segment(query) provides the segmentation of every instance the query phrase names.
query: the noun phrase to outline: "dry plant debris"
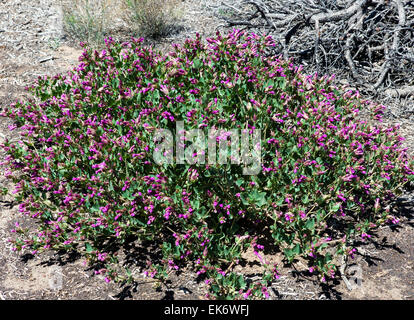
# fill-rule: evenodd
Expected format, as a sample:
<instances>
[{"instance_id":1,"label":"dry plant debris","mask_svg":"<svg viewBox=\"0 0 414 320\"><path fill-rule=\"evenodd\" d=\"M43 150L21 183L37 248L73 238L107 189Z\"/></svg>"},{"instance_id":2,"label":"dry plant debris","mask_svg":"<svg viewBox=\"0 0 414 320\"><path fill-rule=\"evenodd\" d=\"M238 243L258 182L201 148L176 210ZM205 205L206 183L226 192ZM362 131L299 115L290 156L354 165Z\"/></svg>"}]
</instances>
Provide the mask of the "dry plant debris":
<instances>
[{"instance_id":1,"label":"dry plant debris","mask_svg":"<svg viewBox=\"0 0 414 320\"><path fill-rule=\"evenodd\" d=\"M413 93L413 82L412 71L414 67L414 11L413 0L301 0L297 1L285 0L256 0L252 1L240 0L231 3L222 0L220 8L223 18L229 26L272 35L278 43L273 54L282 54L286 58L293 58L297 61L306 65L308 71L323 73L336 73L348 78L349 83L374 94L378 89L395 89L393 95L406 96Z\"/></svg>"}]
</instances>

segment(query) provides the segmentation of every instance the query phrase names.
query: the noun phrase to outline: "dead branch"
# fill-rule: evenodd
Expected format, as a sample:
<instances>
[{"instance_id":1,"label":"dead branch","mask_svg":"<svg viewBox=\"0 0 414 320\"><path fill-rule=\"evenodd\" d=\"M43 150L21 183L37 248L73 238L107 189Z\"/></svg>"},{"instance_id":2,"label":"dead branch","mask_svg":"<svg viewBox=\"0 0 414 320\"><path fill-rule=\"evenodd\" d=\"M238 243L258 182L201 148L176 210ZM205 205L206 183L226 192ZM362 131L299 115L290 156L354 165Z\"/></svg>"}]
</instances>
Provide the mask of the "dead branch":
<instances>
[{"instance_id":1,"label":"dead branch","mask_svg":"<svg viewBox=\"0 0 414 320\"><path fill-rule=\"evenodd\" d=\"M385 90L385 94L390 96L393 97L403 98L408 96L410 95L414 95L414 86L408 86L406 87L405 87L397 89L389 89Z\"/></svg>"},{"instance_id":2,"label":"dead branch","mask_svg":"<svg viewBox=\"0 0 414 320\"><path fill-rule=\"evenodd\" d=\"M367 2L367 0L358 0L348 8L334 12L326 13L319 13L311 17L310 21L314 23L318 22L322 23L342 20L346 20L347 19L353 15L364 6Z\"/></svg>"},{"instance_id":3,"label":"dead branch","mask_svg":"<svg viewBox=\"0 0 414 320\"><path fill-rule=\"evenodd\" d=\"M402 0L393 0L393 2L396 6L398 10L398 28L396 28L394 32L393 41L391 49L387 52L381 73L377 81L373 86L375 90L377 90L384 80L389 71L390 71L389 62L391 58L390 54L390 51L394 53L398 50L399 45L400 41L400 30L405 26L406 20L405 10L401 1Z\"/></svg>"},{"instance_id":4,"label":"dead branch","mask_svg":"<svg viewBox=\"0 0 414 320\"><path fill-rule=\"evenodd\" d=\"M225 5L227 26L244 28L257 34L272 35L277 45L271 54L278 55L282 54L286 58L292 58L296 63L304 65L307 73L336 74L338 79L345 79L351 86L374 95L381 95L385 90L379 89L397 89L408 85L412 82L414 66L414 0L245 0L233 0L231 6Z\"/></svg>"}]
</instances>

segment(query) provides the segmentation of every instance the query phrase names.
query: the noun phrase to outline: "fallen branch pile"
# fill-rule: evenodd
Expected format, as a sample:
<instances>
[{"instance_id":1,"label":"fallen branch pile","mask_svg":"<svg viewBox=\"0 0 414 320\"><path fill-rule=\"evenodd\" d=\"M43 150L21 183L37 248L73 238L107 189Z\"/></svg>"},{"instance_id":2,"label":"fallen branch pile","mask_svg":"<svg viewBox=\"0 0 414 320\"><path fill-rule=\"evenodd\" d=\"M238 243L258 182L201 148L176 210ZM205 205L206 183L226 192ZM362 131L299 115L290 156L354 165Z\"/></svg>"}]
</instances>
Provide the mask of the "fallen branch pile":
<instances>
[{"instance_id":1,"label":"fallen branch pile","mask_svg":"<svg viewBox=\"0 0 414 320\"><path fill-rule=\"evenodd\" d=\"M225 1L221 2L221 13L228 27L244 29L258 33L272 35L277 44L274 54L282 54L286 58L293 58L296 62L304 65L311 72L322 74L340 74L341 78L347 80L350 85L374 94L385 89L391 89L399 95L410 95L414 93L414 1L403 0L240 0L230 4Z\"/></svg>"}]
</instances>

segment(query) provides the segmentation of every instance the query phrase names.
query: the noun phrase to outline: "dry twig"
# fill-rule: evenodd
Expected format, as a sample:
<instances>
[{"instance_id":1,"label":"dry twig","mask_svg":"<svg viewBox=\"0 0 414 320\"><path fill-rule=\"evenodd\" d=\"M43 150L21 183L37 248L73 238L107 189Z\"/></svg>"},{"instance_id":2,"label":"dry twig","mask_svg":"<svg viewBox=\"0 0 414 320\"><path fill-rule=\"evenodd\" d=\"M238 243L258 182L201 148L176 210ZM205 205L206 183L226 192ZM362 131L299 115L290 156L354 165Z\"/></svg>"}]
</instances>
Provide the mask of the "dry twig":
<instances>
[{"instance_id":1,"label":"dry twig","mask_svg":"<svg viewBox=\"0 0 414 320\"><path fill-rule=\"evenodd\" d=\"M226 4L220 7L228 13L224 19L229 27L240 27L259 34L272 35L278 45L271 54L283 54L285 58L290 58L306 67L308 72L317 72L327 74L340 74L341 78L347 79L351 86L373 94L380 93L380 88L388 88L397 89L401 86L408 86L412 81L412 71L414 67L414 0L297 0L237 0L230 5Z\"/></svg>"}]
</instances>

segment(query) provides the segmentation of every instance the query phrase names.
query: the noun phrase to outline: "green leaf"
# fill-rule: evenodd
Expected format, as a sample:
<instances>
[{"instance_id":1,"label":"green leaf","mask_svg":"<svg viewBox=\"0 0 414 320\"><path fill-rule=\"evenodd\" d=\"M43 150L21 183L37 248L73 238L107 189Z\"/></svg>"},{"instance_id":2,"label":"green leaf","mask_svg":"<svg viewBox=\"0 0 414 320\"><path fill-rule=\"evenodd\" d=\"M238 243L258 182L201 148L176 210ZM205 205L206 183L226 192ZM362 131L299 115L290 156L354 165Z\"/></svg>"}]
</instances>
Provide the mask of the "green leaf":
<instances>
[{"instance_id":1,"label":"green leaf","mask_svg":"<svg viewBox=\"0 0 414 320\"><path fill-rule=\"evenodd\" d=\"M199 59L194 59L193 62L193 66L195 69L199 69L203 64L203 62Z\"/></svg>"},{"instance_id":2,"label":"green leaf","mask_svg":"<svg viewBox=\"0 0 414 320\"><path fill-rule=\"evenodd\" d=\"M331 206L331 211L336 212L340 209L341 205L340 203L335 203L335 204Z\"/></svg>"},{"instance_id":3,"label":"green leaf","mask_svg":"<svg viewBox=\"0 0 414 320\"><path fill-rule=\"evenodd\" d=\"M246 283L243 276L241 275L239 275L237 280L238 282L239 288L243 289L244 290L246 286Z\"/></svg>"},{"instance_id":4,"label":"green leaf","mask_svg":"<svg viewBox=\"0 0 414 320\"><path fill-rule=\"evenodd\" d=\"M324 256L324 260L325 264L327 264L332 261L332 255L330 253L326 253L325 258Z\"/></svg>"},{"instance_id":5,"label":"green leaf","mask_svg":"<svg viewBox=\"0 0 414 320\"><path fill-rule=\"evenodd\" d=\"M256 206L261 207L267 203L266 196L266 192L260 192L256 190L254 190L249 196L249 200L256 205Z\"/></svg>"},{"instance_id":6,"label":"green leaf","mask_svg":"<svg viewBox=\"0 0 414 320\"><path fill-rule=\"evenodd\" d=\"M243 204L243 205L248 206L249 205L249 201L247 200L243 194L241 194L240 198Z\"/></svg>"},{"instance_id":7,"label":"green leaf","mask_svg":"<svg viewBox=\"0 0 414 320\"><path fill-rule=\"evenodd\" d=\"M301 250L300 245L298 244L296 244L294 248L290 249L291 248L286 248L284 251L285 255L289 261L290 262L292 262L296 256L300 254Z\"/></svg>"},{"instance_id":8,"label":"green leaf","mask_svg":"<svg viewBox=\"0 0 414 320\"><path fill-rule=\"evenodd\" d=\"M220 289L218 285L214 284L212 286L211 284L211 289L212 289L214 293L219 293Z\"/></svg>"},{"instance_id":9,"label":"green leaf","mask_svg":"<svg viewBox=\"0 0 414 320\"><path fill-rule=\"evenodd\" d=\"M296 255L300 254L301 250L299 243L298 245L297 243L293 249L293 253Z\"/></svg>"},{"instance_id":10,"label":"green leaf","mask_svg":"<svg viewBox=\"0 0 414 320\"><path fill-rule=\"evenodd\" d=\"M91 253L93 250L92 246L88 243L85 243L85 248L87 253Z\"/></svg>"},{"instance_id":11,"label":"green leaf","mask_svg":"<svg viewBox=\"0 0 414 320\"><path fill-rule=\"evenodd\" d=\"M315 221L312 217L312 219L307 220L305 224L306 229L313 231L315 227Z\"/></svg>"}]
</instances>

